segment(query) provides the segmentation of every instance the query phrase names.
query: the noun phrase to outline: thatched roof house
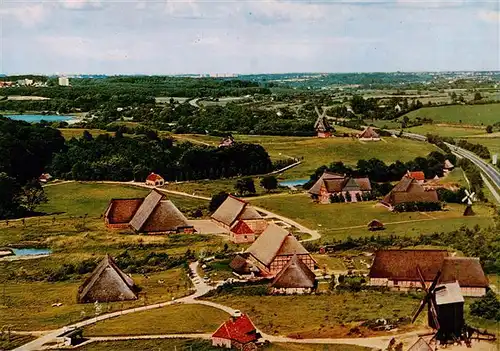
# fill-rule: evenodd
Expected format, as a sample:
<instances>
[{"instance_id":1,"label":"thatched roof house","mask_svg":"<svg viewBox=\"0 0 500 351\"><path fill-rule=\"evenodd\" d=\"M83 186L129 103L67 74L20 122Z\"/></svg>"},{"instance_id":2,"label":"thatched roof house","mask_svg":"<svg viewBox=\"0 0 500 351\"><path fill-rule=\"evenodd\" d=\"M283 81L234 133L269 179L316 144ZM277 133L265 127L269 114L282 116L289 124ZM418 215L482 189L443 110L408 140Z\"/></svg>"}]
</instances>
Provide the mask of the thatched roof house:
<instances>
[{"instance_id":1,"label":"thatched roof house","mask_svg":"<svg viewBox=\"0 0 500 351\"><path fill-rule=\"evenodd\" d=\"M394 187L383 199L380 203L388 208L392 210L394 206L402 203L415 202L439 202L439 199L436 190L427 190L415 179L410 177L404 176L399 183L397 183Z\"/></svg>"},{"instance_id":2,"label":"thatched roof house","mask_svg":"<svg viewBox=\"0 0 500 351\"><path fill-rule=\"evenodd\" d=\"M136 292L135 294L136 288L133 280L120 270L110 255L106 255L96 268L80 287L78 291L78 303L108 302L127 300L133 300L137 299Z\"/></svg>"},{"instance_id":3,"label":"thatched roof house","mask_svg":"<svg viewBox=\"0 0 500 351\"><path fill-rule=\"evenodd\" d=\"M344 175L340 175L326 171L323 174L309 190L309 194L315 199L322 203L330 203L330 196L335 194L344 196L349 193L352 202L357 202L356 194L361 194L372 191L371 183L369 178L355 178Z\"/></svg>"},{"instance_id":4,"label":"thatched roof house","mask_svg":"<svg viewBox=\"0 0 500 351\"><path fill-rule=\"evenodd\" d=\"M378 133L376 133L374 129L370 126L368 126L361 132L356 136L361 140L370 141L379 141L380 139L380 137Z\"/></svg>"},{"instance_id":5,"label":"thatched roof house","mask_svg":"<svg viewBox=\"0 0 500 351\"><path fill-rule=\"evenodd\" d=\"M189 224L187 219L171 201L166 199L165 195L156 190L152 190L145 198L135 199L112 199L104 215L106 225L111 228L125 228L129 227L137 232L144 233L176 233L183 232L190 233L194 232L193 226Z\"/></svg>"},{"instance_id":6,"label":"thatched roof house","mask_svg":"<svg viewBox=\"0 0 500 351\"><path fill-rule=\"evenodd\" d=\"M263 218L249 203L236 197L229 195L226 199L212 215L211 218L214 222L223 227L230 230L238 221L242 221L246 223L257 236L264 231L267 226L267 222Z\"/></svg>"},{"instance_id":7,"label":"thatched roof house","mask_svg":"<svg viewBox=\"0 0 500 351\"><path fill-rule=\"evenodd\" d=\"M370 221L367 226L368 226L368 229L372 231L385 229L384 224L380 221L376 219L374 219Z\"/></svg>"},{"instance_id":8,"label":"thatched roof house","mask_svg":"<svg viewBox=\"0 0 500 351\"><path fill-rule=\"evenodd\" d=\"M315 266L315 261L309 253L295 237L285 229L271 222L267 228L246 251L248 258L253 265L257 267L263 276L273 276L283 269L287 262L296 254L312 271Z\"/></svg>"},{"instance_id":9,"label":"thatched roof house","mask_svg":"<svg viewBox=\"0 0 500 351\"><path fill-rule=\"evenodd\" d=\"M283 293L287 294L302 293L311 293L316 286L316 277L313 271L295 254L292 257L283 268L276 276L271 284L274 293Z\"/></svg>"},{"instance_id":10,"label":"thatched roof house","mask_svg":"<svg viewBox=\"0 0 500 351\"><path fill-rule=\"evenodd\" d=\"M377 286L386 286L400 290L406 290L410 288L421 288L420 278L418 273L417 266L419 267L426 284L430 284L434 279L439 270L441 272L440 283L449 283L458 281L464 296L481 296L485 294L488 286L488 281L481 266L478 258L451 257L446 250L414 250L406 249L404 250L380 250L376 252L374 260L369 273L370 281L370 285Z\"/></svg>"}]
</instances>

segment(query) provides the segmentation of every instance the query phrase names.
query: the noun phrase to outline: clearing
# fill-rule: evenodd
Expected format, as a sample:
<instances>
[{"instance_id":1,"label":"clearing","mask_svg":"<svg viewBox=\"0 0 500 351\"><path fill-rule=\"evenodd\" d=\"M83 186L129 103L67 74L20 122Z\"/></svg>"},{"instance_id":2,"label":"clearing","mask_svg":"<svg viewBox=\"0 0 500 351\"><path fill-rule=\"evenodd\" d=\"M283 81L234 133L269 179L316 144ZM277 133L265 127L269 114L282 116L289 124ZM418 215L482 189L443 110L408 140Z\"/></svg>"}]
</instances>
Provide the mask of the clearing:
<instances>
[{"instance_id":1,"label":"clearing","mask_svg":"<svg viewBox=\"0 0 500 351\"><path fill-rule=\"evenodd\" d=\"M436 123L458 124L484 126L496 124L495 123L500 121L500 104L496 103L496 104L461 105L455 105L435 107L425 107L411 112L405 115L412 120L417 117L426 118L431 118Z\"/></svg>"}]
</instances>

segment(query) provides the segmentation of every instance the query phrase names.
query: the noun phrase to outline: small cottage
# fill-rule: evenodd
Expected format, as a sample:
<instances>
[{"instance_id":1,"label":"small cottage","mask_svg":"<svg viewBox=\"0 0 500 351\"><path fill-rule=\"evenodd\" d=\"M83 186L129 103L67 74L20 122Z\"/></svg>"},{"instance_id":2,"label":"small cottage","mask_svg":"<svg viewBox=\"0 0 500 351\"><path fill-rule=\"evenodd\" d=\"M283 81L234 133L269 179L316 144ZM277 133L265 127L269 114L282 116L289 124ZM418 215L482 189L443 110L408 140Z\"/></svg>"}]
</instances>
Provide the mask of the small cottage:
<instances>
[{"instance_id":1,"label":"small cottage","mask_svg":"<svg viewBox=\"0 0 500 351\"><path fill-rule=\"evenodd\" d=\"M305 294L313 292L317 286L316 276L312 270L295 254L292 257L279 273L275 277L271 284L272 292L275 294Z\"/></svg>"},{"instance_id":2,"label":"small cottage","mask_svg":"<svg viewBox=\"0 0 500 351\"><path fill-rule=\"evenodd\" d=\"M254 233L257 236L261 234L267 227L267 221L247 202L231 195L229 195L226 199L212 215L211 220L225 229L231 230L239 221L243 221Z\"/></svg>"},{"instance_id":3,"label":"small cottage","mask_svg":"<svg viewBox=\"0 0 500 351\"><path fill-rule=\"evenodd\" d=\"M370 231L374 231L381 230L385 229L384 224L380 221L376 219L373 219L373 220L369 222L367 226Z\"/></svg>"},{"instance_id":4,"label":"small cottage","mask_svg":"<svg viewBox=\"0 0 500 351\"><path fill-rule=\"evenodd\" d=\"M356 178L344 175L341 175L325 171L321 177L317 181L308 191L312 198L314 200L324 204L326 203L330 203L331 196L335 195L344 197L344 201L347 202L350 196L350 202L355 202L362 201L364 195L370 193L372 189L369 178Z\"/></svg>"},{"instance_id":5,"label":"small cottage","mask_svg":"<svg viewBox=\"0 0 500 351\"><path fill-rule=\"evenodd\" d=\"M488 281L481 266L478 258L451 257L446 250L415 250L406 249L402 250L380 250L376 252L374 260L369 272L370 286L385 286L394 290L407 291L411 289L420 289L421 285L417 267L419 267L427 286L431 284L439 271L441 271L440 283L449 283L458 281L461 291L464 296L483 296L486 292L488 285Z\"/></svg>"},{"instance_id":6,"label":"small cottage","mask_svg":"<svg viewBox=\"0 0 500 351\"><path fill-rule=\"evenodd\" d=\"M239 220L230 230L230 241L237 244L246 243L253 243L255 240L255 234L251 228L242 220Z\"/></svg>"},{"instance_id":7,"label":"small cottage","mask_svg":"<svg viewBox=\"0 0 500 351\"><path fill-rule=\"evenodd\" d=\"M255 326L246 314L242 314L238 316L232 316L231 319L225 322L213 333L211 338L213 346L244 351L250 351L257 350L257 346L256 343L261 336L257 331Z\"/></svg>"},{"instance_id":8,"label":"small cottage","mask_svg":"<svg viewBox=\"0 0 500 351\"><path fill-rule=\"evenodd\" d=\"M282 270L291 258L295 255L313 271L315 268L316 262L309 253L295 237L285 229L271 222L266 229L245 252L250 266L258 270L261 276L269 277L273 277Z\"/></svg>"},{"instance_id":9,"label":"small cottage","mask_svg":"<svg viewBox=\"0 0 500 351\"><path fill-rule=\"evenodd\" d=\"M164 178L157 174L153 172L151 174L147 176L146 181L146 185L155 186L163 186L165 183Z\"/></svg>"},{"instance_id":10,"label":"small cottage","mask_svg":"<svg viewBox=\"0 0 500 351\"><path fill-rule=\"evenodd\" d=\"M358 138L363 141L379 141L381 140L379 134L375 132L375 130L370 126L368 126L361 132L357 135Z\"/></svg>"},{"instance_id":11,"label":"small cottage","mask_svg":"<svg viewBox=\"0 0 500 351\"><path fill-rule=\"evenodd\" d=\"M91 274L79 288L78 293L78 302L81 303L108 302L128 300L133 300L137 299L135 282L122 271L118 267L110 255L106 255L106 256Z\"/></svg>"},{"instance_id":12,"label":"small cottage","mask_svg":"<svg viewBox=\"0 0 500 351\"><path fill-rule=\"evenodd\" d=\"M446 174L450 172L454 169L454 166L447 158L444 163L443 171L445 175Z\"/></svg>"},{"instance_id":13,"label":"small cottage","mask_svg":"<svg viewBox=\"0 0 500 351\"><path fill-rule=\"evenodd\" d=\"M427 190L414 178L404 176L399 183L397 183L391 191L384 197L380 203L381 204L391 210L393 210L396 205L404 203L415 202L439 202L439 199L436 190Z\"/></svg>"}]
</instances>

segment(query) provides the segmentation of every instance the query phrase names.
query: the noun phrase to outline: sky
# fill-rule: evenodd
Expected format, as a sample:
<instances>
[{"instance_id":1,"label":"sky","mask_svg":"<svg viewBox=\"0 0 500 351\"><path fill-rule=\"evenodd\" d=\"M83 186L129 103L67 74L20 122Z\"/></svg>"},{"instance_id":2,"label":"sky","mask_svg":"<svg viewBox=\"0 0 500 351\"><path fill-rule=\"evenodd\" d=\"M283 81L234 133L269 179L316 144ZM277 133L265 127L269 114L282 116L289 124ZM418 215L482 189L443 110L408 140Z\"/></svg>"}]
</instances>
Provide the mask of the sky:
<instances>
[{"instance_id":1,"label":"sky","mask_svg":"<svg viewBox=\"0 0 500 351\"><path fill-rule=\"evenodd\" d=\"M0 72L8 74L34 73L43 74L142 74L231 73L337 72L449 71L458 70L500 70L500 0L328 0L316 1L292 0L0 0Z\"/></svg>"}]
</instances>

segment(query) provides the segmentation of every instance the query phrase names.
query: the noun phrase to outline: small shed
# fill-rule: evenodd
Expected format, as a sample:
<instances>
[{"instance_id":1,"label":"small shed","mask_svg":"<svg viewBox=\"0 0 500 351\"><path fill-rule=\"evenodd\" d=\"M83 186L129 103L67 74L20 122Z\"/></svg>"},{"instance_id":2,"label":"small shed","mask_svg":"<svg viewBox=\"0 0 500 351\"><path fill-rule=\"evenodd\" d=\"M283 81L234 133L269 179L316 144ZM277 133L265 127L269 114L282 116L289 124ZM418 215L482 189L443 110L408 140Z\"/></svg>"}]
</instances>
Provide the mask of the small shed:
<instances>
[{"instance_id":1,"label":"small shed","mask_svg":"<svg viewBox=\"0 0 500 351\"><path fill-rule=\"evenodd\" d=\"M62 343L67 347L79 345L81 343L86 340L83 337L83 329L81 328L73 328L66 330L61 334L57 336L57 340L61 343Z\"/></svg>"},{"instance_id":2,"label":"small shed","mask_svg":"<svg viewBox=\"0 0 500 351\"><path fill-rule=\"evenodd\" d=\"M238 244L243 243L253 243L255 240L255 232L251 229L249 225L244 222L243 220L239 220L230 230L230 238L231 242Z\"/></svg>"},{"instance_id":3,"label":"small shed","mask_svg":"<svg viewBox=\"0 0 500 351\"><path fill-rule=\"evenodd\" d=\"M370 231L384 230L385 228L384 224L380 221L376 219L373 219L373 220L369 222L367 226Z\"/></svg>"},{"instance_id":4,"label":"small shed","mask_svg":"<svg viewBox=\"0 0 500 351\"><path fill-rule=\"evenodd\" d=\"M146 185L157 186L163 186L165 183L164 178L157 174L153 172L151 172L150 175L147 176L146 181Z\"/></svg>"}]
</instances>

